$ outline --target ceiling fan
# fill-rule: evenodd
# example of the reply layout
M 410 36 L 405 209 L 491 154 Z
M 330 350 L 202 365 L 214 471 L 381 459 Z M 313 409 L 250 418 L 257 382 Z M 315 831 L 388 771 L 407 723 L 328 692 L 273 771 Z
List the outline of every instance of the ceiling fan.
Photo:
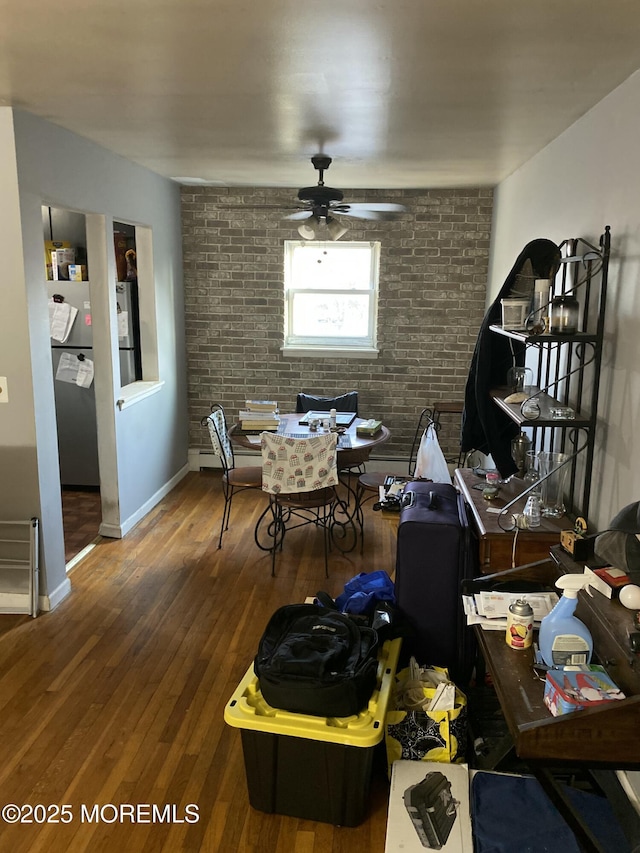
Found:
M 332 158 L 323 154 L 316 154 L 310 160 L 319 174 L 318 185 L 300 189 L 298 195 L 301 205 L 300 210 L 285 217 L 289 220 L 304 220 L 297 230 L 304 239 L 314 239 L 322 236 L 324 226 L 330 240 L 337 240 L 348 231 L 348 227 L 334 216 L 337 215 L 369 220 L 390 220 L 407 209 L 402 205 L 393 203 L 344 203 L 344 195 L 341 190 L 325 186 L 324 181 L 324 174 L 332 162 Z

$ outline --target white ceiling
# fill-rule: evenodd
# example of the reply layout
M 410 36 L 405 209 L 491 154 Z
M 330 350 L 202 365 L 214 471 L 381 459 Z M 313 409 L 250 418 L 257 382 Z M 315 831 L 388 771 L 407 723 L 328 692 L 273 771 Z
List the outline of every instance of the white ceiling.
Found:
M 222 185 L 299 187 L 317 182 L 309 156 L 323 150 L 335 159 L 326 183 L 350 188 L 415 188 L 496 185 L 640 67 L 640 2 L 634 0 L 327 0 L 102 0 L 3 0 L 0 10 L 0 103 L 26 109 L 168 177 L 194 177 Z

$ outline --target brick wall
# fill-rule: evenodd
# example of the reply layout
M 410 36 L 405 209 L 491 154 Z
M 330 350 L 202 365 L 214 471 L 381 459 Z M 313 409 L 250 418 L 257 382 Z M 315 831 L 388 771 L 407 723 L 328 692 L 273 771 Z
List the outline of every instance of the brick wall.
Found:
M 391 429 L 392 439 L 380 449 L 380 456 L 407 457 L 419 411 L 439 400 L 461 400 L 478 329 L 484 315 L 493 195 L 491 189 L 344 191 L 348 201 L 391 201 L 404 203 L 409 211 L 394 222 L 348 220 L 350 230 L 346 239 L 381 241 L 378 359 L 323 359 L 283 357 L 283 247 L 285 239 L 298 239 L 295 223 L 282 219 L 296 197 L 291 189 L 183 187 L 182 211 L 191 448 L 211 448 L 199 421 L 214 401 L 222 404 L 232 420 L 247 397 L 277 399 L 282 410 L 293 411 L 297 391 L 330 394 L 358 389 L 361 416 L 377 416 Z M 446 454 L 457 453 L 459 424 L 443 418 L 441 443 Z

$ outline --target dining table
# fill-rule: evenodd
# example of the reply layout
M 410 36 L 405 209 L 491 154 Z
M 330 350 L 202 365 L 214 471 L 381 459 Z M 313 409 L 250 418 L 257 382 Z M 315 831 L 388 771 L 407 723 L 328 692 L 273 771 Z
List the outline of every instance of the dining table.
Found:
M 356 430 L 359 425 L 367 423 L 367 419 L 356 417 L 348 427 L 338 427 L 338 457 L 337 462 L 339 470 L 363 464 L 368 460 L 372 450 L 387 441 L 390 437 L 390 430 L 382 424 L 378 431 L 372 435 L 358 435 Z M 301 438 L 322 434 L 325 430 L 321 426 L 314 432 L 306 422 L 305 413 L 286 413 L 278 415 L 281 421 L 277 433 Z M 240 423 L 235 423 L 228 431 L 229 438 L 236 446 L 259 451 L 261 444 L 260 434 L 255 434 L 241 429 Z
M 332 540 L 343 553 L 348 553 L 356 546 L 358 537 L 357 528 L 363 529 L 362 511 L 357 499 L 357 490 L 351 482 L 354 475 L 359 476 L 373 449 L 389 440 L 391 432 L 383 423 L 373 435 L 357 434 L 358 426 L 367 423 L 368 419 L 355 417 L 349 425 L 335 428 L 338 434 L 337 455 L 337 467 L 341 483 L 344 488 L 344 496 L 337 502 L 333 518 Z M 327 429 L 320 424 L 315 430 L 311 428 L 305 413 L 279 413 L 280 422 L 277 433 L 297 438 L 311 437 L 325 433 Z M 240 424 L 236 423 L 227 430 L 229 438 L 235 446 L 257 451 L 261 450 L 261 438 L 259 433 L 242 429 Z M 256 544 L 263 550 L 270 550 L 269 537 L 263 538 L 260 533 L 267 515 L 266 510 L 257 522 L 255 533 Z M 326 412 L 326 423 L 330 417 Z

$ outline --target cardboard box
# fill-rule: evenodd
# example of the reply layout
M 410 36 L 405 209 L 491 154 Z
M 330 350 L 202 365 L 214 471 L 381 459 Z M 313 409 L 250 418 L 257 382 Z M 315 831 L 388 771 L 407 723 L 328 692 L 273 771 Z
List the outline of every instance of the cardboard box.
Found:
M 379 432 L 382 426 L 382 421 L 374 419 L 370 419 L 356 426 L 356 435 L 371 436 Z
M 66 241 L 61 241 L 45 240 L 45 264 L 46 280 L 53 280 L 52 263 L 52 252 L 53 252 L 59 249 L 66 249 L 71 248 L 71 244 Z
M 66 248 L 56 249 L 51 252 L 52 270 L 52 274 L 53 280 L 69 280 L 69 265 L 75 263 L 75 248 Z
M 389 803 L 385 853 L 424 853 L 426 848 L 442 850 L 446 853 L 473 853 L 473 845 L 469 791 L 469 773 L 467 765 L 403 760 L 393 762 Z
M 87 270 L 86 265 L 78 264 L 72 264 L 70 263 L 68 267 L 69 281 L 87 281 Z
M 545 683 L 544 702 L 554 716 L 560 715 L 601 705 L 601 703 L 624 699 L 624 695 L 600 665 L 585 665 L 578 667 L 567 667 L 547 671 Z

